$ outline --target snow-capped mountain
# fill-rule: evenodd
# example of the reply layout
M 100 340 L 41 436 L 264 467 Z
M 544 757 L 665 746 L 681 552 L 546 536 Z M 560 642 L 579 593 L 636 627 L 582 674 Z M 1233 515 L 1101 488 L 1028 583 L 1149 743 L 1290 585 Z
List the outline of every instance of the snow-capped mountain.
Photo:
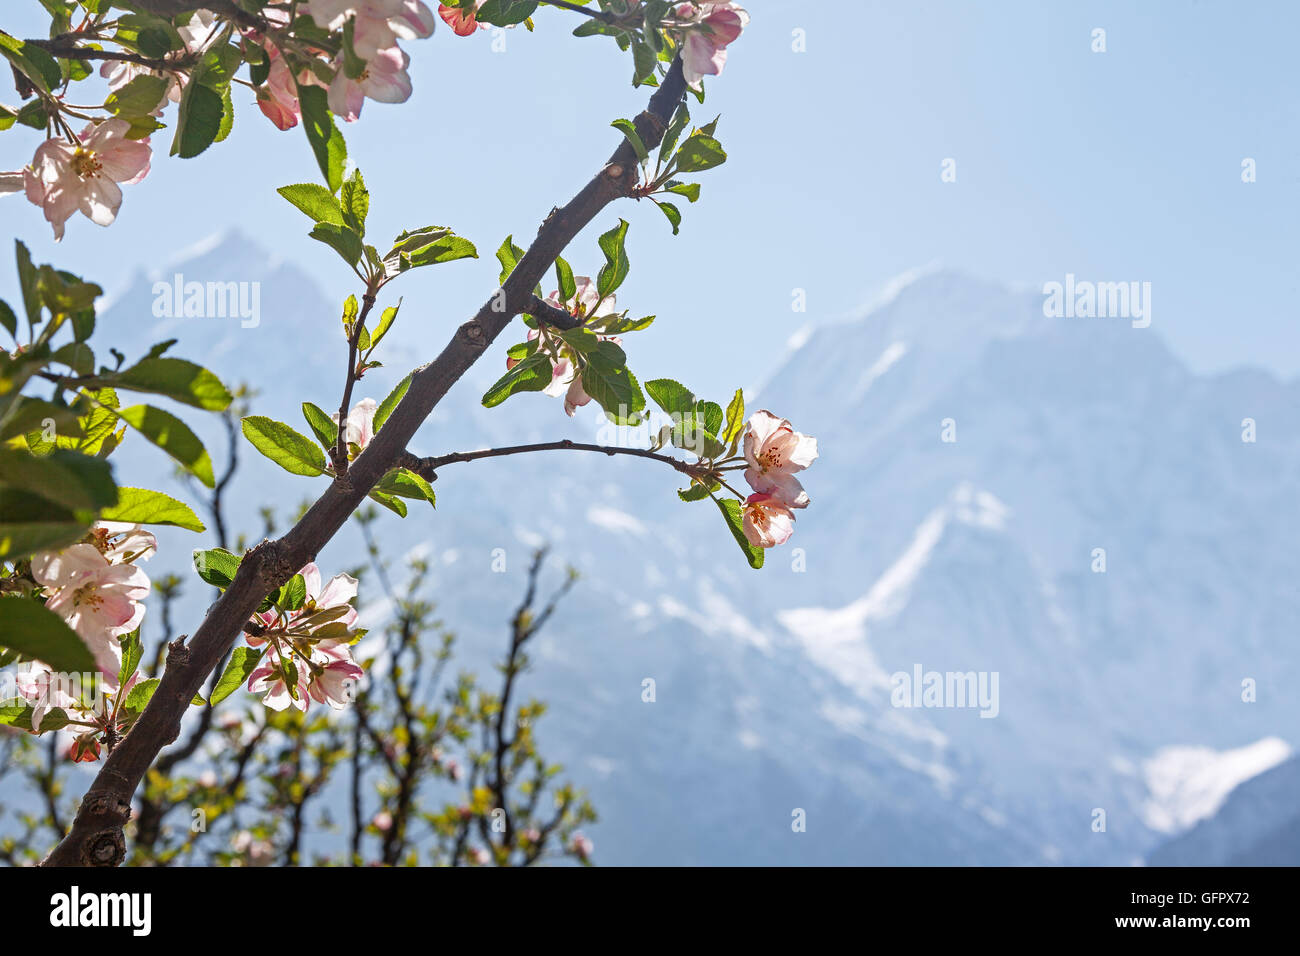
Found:
M 814 498 L 788 548 L 772 552 L 762 573 L 748 570 L 710 504 L 680 504 L 673 475 L 635 461 L 557 454 L 457 465 L 438 476 L 439 509 L 383 519 L 390 554 L 416 549 L 431 560 L 441 616 L 461 634 L 462 666 L 482 668 L 502 649 L 506 609 L 518 601 L 529 549 L 544 541 L 585 577 L 538 644 L 524 690 L 550 702 L 541 745 L 590 791 L 602 818 L 592 831 L 601 863 L 1132 863 L 1217 811 L 1231 787 L 1285 759 L 1300 727 L 1300 702 L 1287 692 L 1300 676 L 1293 640 L 1300 622 L 1300 510 L 1293 494 L 1300 474 L 1300 387 L 1251 370 L 1211 378 L 1191 374 L 1149 329 L 1118 320 L 1044 318 L 1041 297 L 940 270 L 913 275 L 860 320 L 813 329 L 752 399 L 818 437 L 822 454 L 804 482 Z M 234 383 L 261 372 L 254 410 L 299 426 L 302 399 L 332 409 L 341 365 L 337 310 L 303 273 L 235 235 L 121 293 L 100 323 L 138 336 L 139 347 L 176 335 L 175 354 L 194 356 Z M 597 413 L 589 407 L 568 424 L 553 400 L 525 394 L 502 409 L 482 410 L 477 397 L 499 372 L 500 346 L 452 392 L 414 443 L 421 454 L 562 436 L 593 440 Z M 156 317 L 153 285 L 179 270 L 188 278 L 261 282 L 261 323 Z M 317 490 L 312 480 L 289 477 L 245 445 L 232 499 L 236 527 L 259 533 L 258 507 L 275 499 L 290 507 Z M 385 363 L 362 392 L 379 398 L 430 346 L 398 321 Z M 968 706 L 928 707 L 921 687 L 900 693 L 895 675 L 971 674 Z M 195 535 L 167 533 L 155 565 L 184 567 Z M 357 564 L 356 539 L 345 531 L 320 560 L 341 568 Z M 166 467 L 148 446 L 124 453 L 119 470 Z M 219 461 L 221 432 L 209 421 L 199 428 Z M 506 573 L 491 571 L 495 548 L 507 553 Z M 206 594 L 194 587 L 190 614 L 201 614 Z M 644 679 L 655 680 L 656 701 L 642 701 Z M 806 833 L 791 830 L 795 810 L 805 811 Z

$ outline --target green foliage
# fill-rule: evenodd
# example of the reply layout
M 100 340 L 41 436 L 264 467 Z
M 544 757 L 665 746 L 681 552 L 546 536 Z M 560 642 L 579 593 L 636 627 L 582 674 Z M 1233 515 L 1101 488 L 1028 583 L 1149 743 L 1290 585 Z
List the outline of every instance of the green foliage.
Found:
M 27 658 L 43 661 L 57 673 L 89 673 L 97 670 L 94 659 L 81 639 L 60 616 L 49 610 L 39 601 L 23 597 L 0 597 L 0 615 L 4 619 L 3 646 L 15 651 Z
M 326 461 L 320 447 L 288 425 L 263 416 L 248 416 L 243 419 L 241 425 L 243 433 L 257 450 L 292 474 L 306 476 L 315 476 L 325 473 Z

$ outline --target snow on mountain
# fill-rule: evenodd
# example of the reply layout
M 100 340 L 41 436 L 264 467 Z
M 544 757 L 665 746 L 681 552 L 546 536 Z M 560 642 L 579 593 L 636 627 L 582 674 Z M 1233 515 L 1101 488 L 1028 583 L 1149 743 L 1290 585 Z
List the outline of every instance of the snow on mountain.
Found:
M 1158 847 L 1149 857 L 1148 864 L 1155 866 L 1215 865 L 1234 866 L 1300 866 L 1300 811 L 1296 804 L 1296 794 L 1300 787 L 1300 759 L 1294 757 L 1248 779 L 1231 791 L 1217 813 Z
M 932 268 L 910 276 L 861 320 L 810 329 L 749 405 L 770 408 L 819 438 L 822 455 L 805 482 L 813 498 L 789 547 L 773 552 L 761 574 L 747 569 L 711 507 L 677 502 L 675 476 L 626 459 L 556 453 L 454 466 L 438 476 L 439 509 L 382 519 L 389 554 L 418 549 L 432 562 L 432 596 L 461 641 L 461 665 L 483 670 L 503 648 L 505 610 L 517 603 L 530 548 L 545 541 L 584 578 L 540 640 L 523 690 L 551 703 L 541 745 L 590 790 L 603 821 L 591 832 L 603 863 L 1134 863 L 1295 742 L 1300 705 L 1287 691 L 1300 677 L 1292 642 L 1300 621 L 1300 512 L 1293 492 L 1300 474 L 1300 387 L 1251 370 L 1211 378 L 1194 376 L 1165 349 L 1157 332 L 1106 319 L 1045 319 L 1039 296 Z M 199 357 L 232 382 L 269 368 L 252 409 L 299 425 L 303 398 L 330 409 L 338 370 L 337 312 L 304 273 L 231 236 L 170 271 L 263 281 L 263 320 L 256 330 L 219 318 L 170 322 L 178 354 Z M 481 409 L 473 383 L 461 383 L 415 439 L 421 454 L 589 433 L 599 417 L 589 406 L 568 424 L 553 401 L 525 394 L 503 409 Z M 302 501 L 317 485 L 281 472 L 246 446 L 231 499 L 237 527 L 257 535 L 262 503 Z M 996 708 L 895 706 L 893 677 L 918 672 L 973 676 L 972 695 L 996 690 Z M 142 275 L 101 320 L 155 334 L 150 277 Z M 428 346 L 397 323 L 392 356 L 363 392 L 380 398 Z M 156 568 L 183 567 L 195 536 L 165 534 Z M 356 536 L 346 530 L 319 559 L 332 567 L 357 564 Z M 156 450 L 126 445 L 120 468 L 160 467 Z M 208 422 L 200 429 L 219 461 L 220 433 Z M 190 615 L 201 614 L 206 592 L 192 588 Z M 1259 440 L 1242 442 L 1244 418 L 1255 420 Z M 791 831 L 793 810 L 806 811 L 807 832 Z M 655 703 L 641 700 L 644 679 L 656 681 Z M 496 548 L 508 555 L 504 574 L 491 570 Z

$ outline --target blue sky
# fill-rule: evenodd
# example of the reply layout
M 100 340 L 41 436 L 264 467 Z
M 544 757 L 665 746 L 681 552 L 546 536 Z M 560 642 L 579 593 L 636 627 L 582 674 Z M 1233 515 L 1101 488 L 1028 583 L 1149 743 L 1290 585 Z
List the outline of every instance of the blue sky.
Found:
M 594 237 L 622 216 L 629 219 L 633 272 L 619 299 L 637 314 L 657 313 L 656 327 L 636 337 L 630 361 L 642 378 L 673 374 L 709 396 L 762 382 L 799 326 L 857 315 L 892 276 L 934 262 L 995 279 L 1037 286 L 1071 272 L 1087 280 L 1152 282 L 1153 326 L 1195 370 L 1261 365 L 1289 378 L 1300 372 L 1297 323 L 1300 186 L 1300 91 L 1291 46 L 1300 28 L 1299 8 L 1289 3 L 871 3 L 752 0 L 752 23 L 696 118 L 724 114 L 718 132 L 731 157 L 726 166 L 699 175 L 704 191 L 675 239 L 658 211 L 629 201 L 607 211 L 567 255 L 578 273 L 593 273 L 601 261 Z M 494 250 L 508 232 L 524 245 L 548 210 L 573 195 L 618 141 L 608 121 L 637 113 L 646 96 L 629 85 L 630 62 L 609 41 L 570 38 L 574 15 L 543 9 L 536 33 L 509 31 L 504 52 L 493 52 L 488 33 L 462 40 L 443 28 L 428 40 L 408 42 L 416 94 L 403 106 L 372 104 L 344 134 L 372 190 L 372 234 L 383 240 L 403 227 L 448 223 L 478 244 L 482 258 L 403 278 L 404 320 L 429 324 L 429 356 L 496 286 Z M 210 234 L 235 227 L 306 268 L 340 298 L 353 289 L 333 252 L 305 238 L 307 221 L 272 192 L 276 185 L 317 178 L 301 129 L 281 133 L 260 115 L 243 89 L 231 138 L 193 161 L 158 157 L 147 180 L 127 189 L 119 221 L 106 231 L 78 217 L 57 246 L 36 208 L 13 196 L 0 205 L 3 238 L 24 237 L 38 258 L 83 272 L 112 291 L 140 266 L 156 267 Z M 25 164 L 38 140 L 26 129 L 0 134 L 0 170 Z M 38 29 L 37 3 L 4 13 L 3 27 L 22 36 Z M 15 276 L 7 263 L 0 270 L 0 293 L 12 299 Z M 1242 158 L 1256 159 L 1258 182 L 1241 183 Z M 941 162 L 956 159 L 957 182 L 940 182 Z M 1105 28 L 1107 53 L 1091 52 L 1091 32 Z M 790 308 L 795 288 L 807 292 L 807 313 Z M 796 27 L 806 33 L 806 53 L 791 49 Z

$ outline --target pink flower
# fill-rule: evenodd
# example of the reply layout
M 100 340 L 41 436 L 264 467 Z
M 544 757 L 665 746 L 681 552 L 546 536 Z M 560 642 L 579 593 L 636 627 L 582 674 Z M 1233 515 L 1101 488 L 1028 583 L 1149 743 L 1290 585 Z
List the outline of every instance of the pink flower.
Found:
M 594 844 L 590 839 L 576 831 L 572 836 L 570 842 L 570 850 L 582 860 L 588 859 L 594 849 Z
M 439 4 L 439 15 L 453 30 L 459 36 L 468 36 L 480 29 L 489 29 L 489 24 L 478 24 L 476 17 L 478 7 L 482 5 L 483 0 L 478 0 L 473 5 L 462 7 L 449 7 L 444 4 Z
M 393 818 L 391 814 L 386 811 L 381 811 L 375 815 L 372 821 L 372 825 L 377 829 L 383 832 L 391 830 L 393 823 Z
M 767 548 L 784 544 L 790 537 L 793 531 L 794 515 L 790 508 L 784 501 L 770 494 L 756 493 L 747 497 L 743 508 L 742 527 L 747 540 L 756 547 Z
M 151 75 L 163 77 L 169 82 L 159 103 L 159 110 L 168 100 L 178 103 L 189 75 L 184 72 L 158 71 L 142 65 L 119 61 L 107 61 L 101 66 L 100 75 L 107 79 L 110 91 L 117 91 L 139 75 Z M 208 10 L 200 9 L 195 11 L 186 25 L 176 29 L 189 53 L 200 52 L 215 34 L 215 15 Z M 178 59 L 184 55 L 179 52 L 168 54 L 167 59 Z
M 319 703 L 327 704 L 334 709 L 343 709 L 355 699 L 355 687 L 364 676 L 364 670 L 352 660 L 349 647 L 342 643 L 329 647 L 322 646 L 327 642 L 319 642 L 311 662 L 320 669 L 311 668 L 312 674 L 307 690 L 311 697 Z
M 347 417 L 345 440 L 349 445 L 355 445 L 362 451 L 367 447 L 374 435 L 373 420 L 378 407 L 375 400 L 371 398 L 365 398 L 352 408 Z M 339 417 L 337 412 L 332 415 L 332 420 L 338 425 Z
M 337 71 L 328 91 L 328 103 L 332 112 L 350 122 L 358 120 L 365 98 L 387 103 L 400 103 L 408 99 L 413 91 L 407 68 L 410 58 L 396 45 L 378 51 L 368 62 L 360 77 L 354 78 L 348 77 L 340 55 L 335 64 Z
M 744 456 L 749 466 L 744 473 L 745 479 L 755 491 L 776 496 L 789 508 L 805 508 L 810 499 L 794 475 L 809 466 L 818 456 L 817 440 L 794 431 L 788 420 L 778 418 L 763 409 L 749 419 L 744 435 L 743 444 Z
M 339 608 L 346 611 L 325 624 L 340 623 L 350 631 L 356 623 L 357 611 L 350 603 L 357 593 L 357 580 L 346 574 L 338 574 L 322 587 L 320 571 L 313 562 L 301 568 L 306 594 L 302 608 L 280 617 L 274 609 L 254 614 L 252 621 L 265 629 L 264 635 L 247 637 L 248 644 L 255 648 L 266 646 L 265 654 L 249 677 L 248 691 L 265 694 L 263 702 L 270 709 L 280 711 L 292 706 L 306 712 L 311 699 L 340 710 L 353 700 L 353 687 L 364 675 L 364 670 L 351 659 L 350 637 L 316 638 L 300 629 L 312 626 L 309 619 L 319 612 Z
M 470 856 L 471 860 L 475 865 L 482 866 L 488 865 L 491 861 L 491 856 L 485 848 L 479 847 L 470 850 Z
M 143 179 L 149 169 L 151 151 L 146 141 L 135 141 L 125 138 L 130 126 L 124 119 L 114 118 L 95 125 L 88 125 L 75 144 L 63 139 L 48 139 L 37 148 L 32 164 L 23 172 L 27 199 L 43 208 L 45 218 L 52 224 L 56 240 L 63 238 L 65 222 L 78 210 L 99 225 L 107 226 L 113 222 L 121 205 L 122 195 L 118 183 L 134 183 Z
M 684 73 L 688 85 L 697 90 L 701 88 L 703 76 L 721 74 L 727 56 L 726 47 L 737 39 L 749 21 L 748 13 L 735 2 L 695 2 L 679 4 L 675 12 L 677 19 L 683 23 L 680 33 L 684 36 L 681 55 Z
M 275 47 L 268 45 L 265 50 L 270 61 L 269 72 L 265 84 L 257 89 L 257 101 L 259 109 L 282 131 L 296 126 L 301 115 L 301 110 L 295 80 L 284 59 Z
M 565 346 L 559 345 L 557 356 L 552 356 L 552 382 L 542 391 L 554 397 L 564 396 L 564 411 L 572 418 L 577 408 L 589 403 L 592 399 L 585 390 L 578 369 L 577 357 Z M 553 292 L 545 299 L 549 304 L 565 311 L 585 324 L 617 313 L 615 296 L 611 294 L 602 299 L 594 282 L 589 277 L 581 276 L 575 278 L 575 295 L 567 301 L 561 301 L 558 290 Z M 598 339 L 621 345 L 622 338 L 597 334 Z M 538 338 L 541 332 L 535 328 L 528 335 L 530 341 Z M 507 368 L 513 367 L 515 360 L 507 359 Z
M 33 732 L 39 732 L 44 717 L 52 709 L 63 709 L 66 713 L 79 706 L 82 699 L 70 692 L 75 688 L 64 675 L 55 675 L 51 667 L 40 661 L 33 661 L 15 676 L 15 686 L 19 696 L 33 706 L 31 723 Z
M 142 602 L 150 593 L 150 580 L 143 571 L 131 564 L 113 564 L 92 544 L 75 544 L 60 552 L 39 552 L 32 557 L 32 575 L 46 590 L 46 607 L 63 618 L 88 646 L 98 666 L 108 679 L 115 682 L 120 665 L 121 650 L 117 638 L 132 631 L 140 624 L 145 612 Z
M 286 666 L 276 645 L 271 645 L 249 677 L 248 690 L 253 693 L 264 693 L 263 704 L 273 711 L 284 711 L 291 706 L 304 712 L 309 708 L 308 687 L 309 674 L 304 674 L 304 668 L 295 663 L 295 673 L 288 676 L 294 678 L 295 685 L 291 691 L 286 675 Z

